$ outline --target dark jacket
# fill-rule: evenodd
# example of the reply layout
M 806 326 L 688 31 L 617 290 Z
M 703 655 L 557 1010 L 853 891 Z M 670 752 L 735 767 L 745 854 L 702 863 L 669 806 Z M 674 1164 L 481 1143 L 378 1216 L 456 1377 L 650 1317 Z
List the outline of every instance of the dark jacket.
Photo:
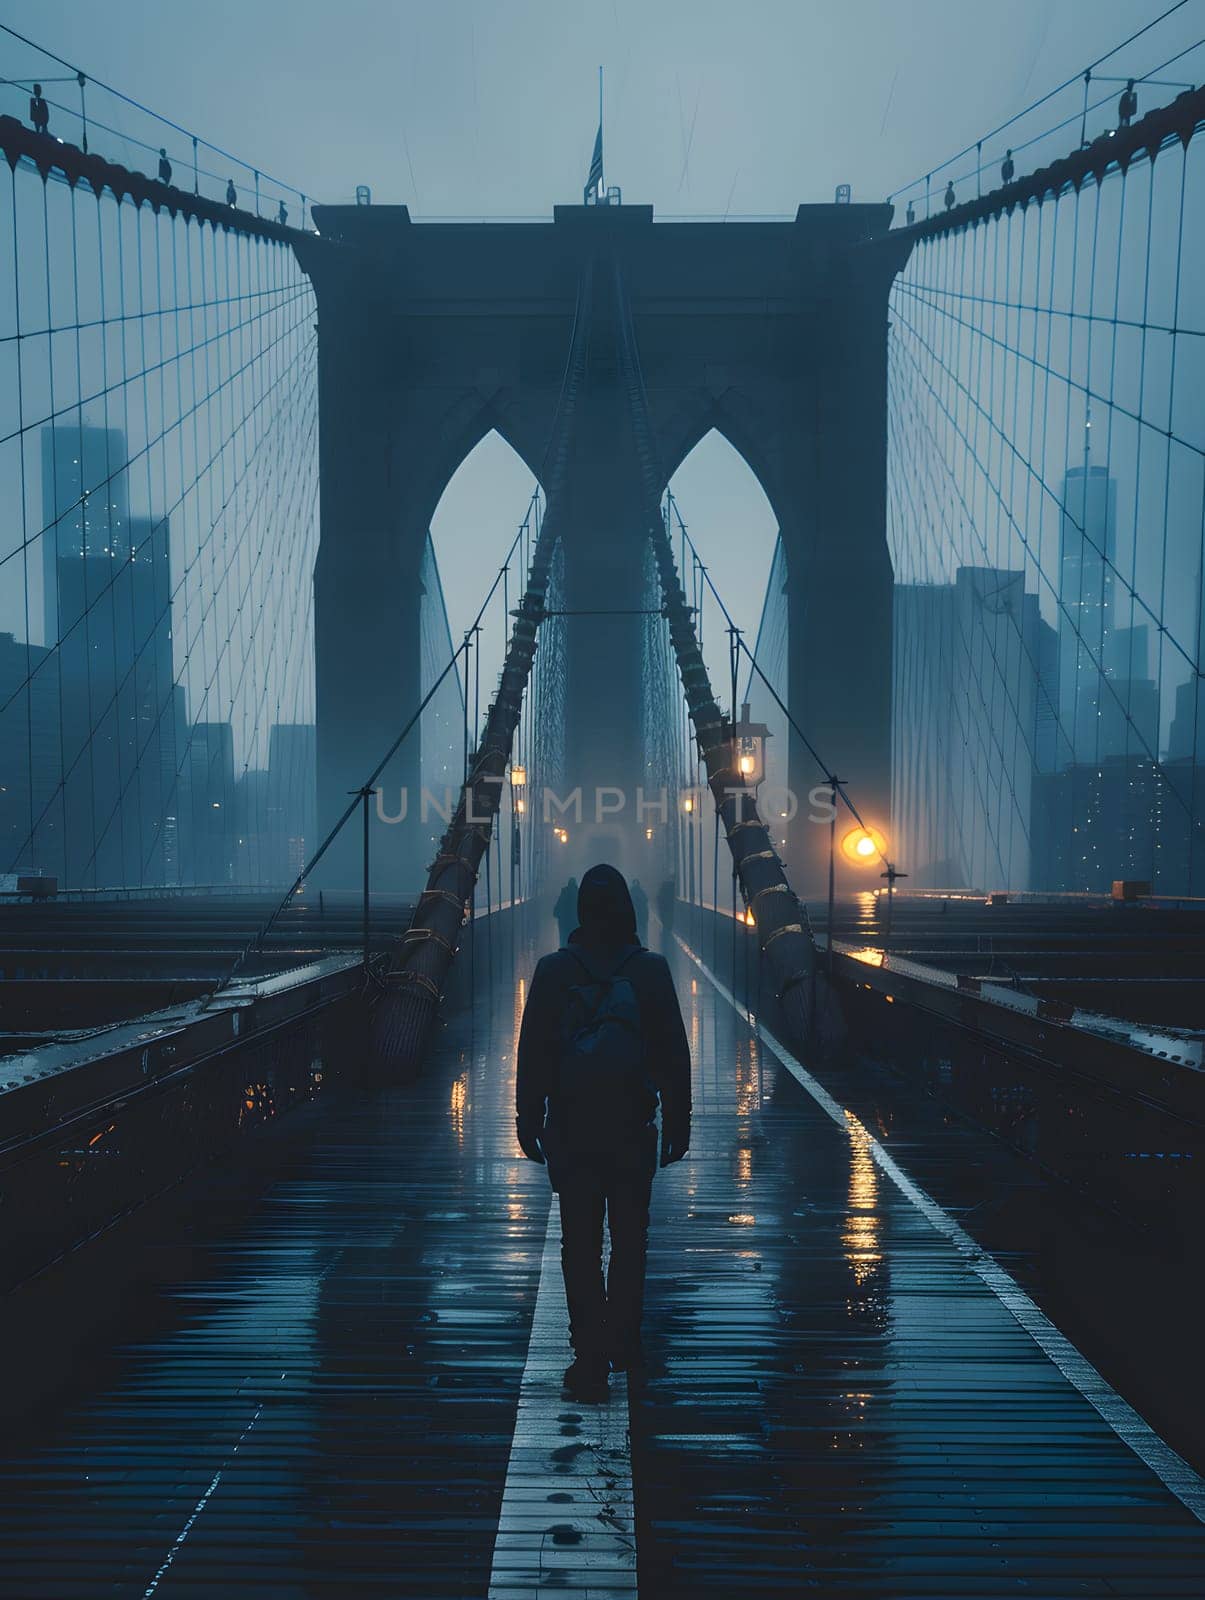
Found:
M 665 959 L 640 947 L 635 934 L 635 916 L 626 883 L 615 869 L 601 864 L 584 875 L 578 897 L 579 926 L 566 948 L 544 957 L 536 967 L 524 1012 L 518 1048 L 516 1095 L 517 1121 L 521 1144 L 540 1139 L 547 1118 L 555 1124 L 557 1082 L 570 989 L 588 979 L 577 949 L 595 973 L 612 971 L 623 961 L 623 976 L 632 982 L 639 1009 L 648 1087 L 630 1107 L 630 1123 L 635 1130 L 652 1120 L 661 1101 L 663 1134 L 681 1151 L 688 1144 L 691 1103 L 689 1047 L 672 979 Z
M 631 1107 L 635 1127 L 651 1121 L 661 1100 L 663 1131 L 677 1144 L 685 1144 L 689 1132 L 691 1100 L 689 1047 L 670 971 L 664 957 L 637 947 L 623 965 L 623 976 L 631 980 L 639 1005 L 647 1075 L 656 1092 Z M 546 1118 L 546 1108 L 555 1115 L 557 1073 L 570 988 L 589 980 L 571 948 L 546 955 L 536 967 L 523 1016 L 518 1049 L 516 1104 L 518 1127 L 539 1137 Z M 624 955 L 625 947 L 606 947 L 579 942 L 594 970 L 612 970 Z

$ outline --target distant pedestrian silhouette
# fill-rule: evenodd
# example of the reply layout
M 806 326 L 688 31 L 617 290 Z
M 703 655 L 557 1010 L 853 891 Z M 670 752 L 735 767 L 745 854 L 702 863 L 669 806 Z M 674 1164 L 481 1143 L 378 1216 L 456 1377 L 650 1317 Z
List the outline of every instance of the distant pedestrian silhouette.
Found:
M 1118 106 L 1118 123 L 1120 128 L 1126 128 L 1130 126 L 1137 112 L 1138 106 L 1138 101 L 1135 89 L 1135 79 L 1129 79 L 1119 99 Z
M 1015 165 L 1013 158 L 1011 149 L 1008 149 L 1001 166 L 1001 178 L 1003 183 L 1007 184 L 1012 182 L 1015 175 Z
M 287 207 L 283 199 L 279 203 L 277 222 L 282 226 L 287 225 L 288 217 Z
M 232 179 L 229 179 L 226 190 L 226 203 L 233 208 L 237 205 L 237 192 Z
M 578 883 L 575 877 L 571 877 L 561 891 L 554 905 L 553 914 L 557 924 L 560 944 L 562 947 L 568 944 L 571 935 L 578 924 Z
M 951 179 L 948 183 L 944 196 L 944 204 L 947 211 L 953 208 L 956 202 L 955 190 Z
M 159 181 L 167 185 L 171 185 L 172 177 L 172 166 L 164 147 L 159 150 L 158 175 Z
M 633 878 L 630 885 L 630 894 L 635 913 L 638 938 L 641 944 L 647 944 L 649 903 L 647 896 L 638 879 Z
M 546 1166 L 560 1209 L 563 1271 L 574 1359 L 565 1373 L 566 1388 L 579 1401 L 605 1400 L 609 1369 L 633 1371 L 643 1366 L 641 1331 L 651 1188 L 657 1164 L 656 1109 L 661 1106 L 660 1165 L 667 1166 L 685 1156 L 689 1142 L 691 1101 L 689 1047 L 668 964 L 637 943 L 635 913 L 625 880 L 615 868 L 599 864 L 585 873 L 578 895 L 579 924 L 565 949 L 544 957 L 536 967 L 521 1025 L 516 1082 L 517 1137 L 524 1156 Z M 602 1265 L 604 1215 L 612 1250 L 605 1284 Z
M 48 131 L 49 117 L 49 107 L 47 101 L 43 98 L 42 87 L 41 83 L 34 83 L 30 103 L 30 120 L 35 132 L 45 135 Z
M 908 226 L 912 226 L 916 222 L 916 217 L 914 204 L 910 201 L 907 207 L 905 219 Z
M 662 929 L 662 949 L 668 955 L 672 947 L 677 896 L 676 885 L 672 878 L 667 878 L 659 885 L 656 897 L 657 913 Z

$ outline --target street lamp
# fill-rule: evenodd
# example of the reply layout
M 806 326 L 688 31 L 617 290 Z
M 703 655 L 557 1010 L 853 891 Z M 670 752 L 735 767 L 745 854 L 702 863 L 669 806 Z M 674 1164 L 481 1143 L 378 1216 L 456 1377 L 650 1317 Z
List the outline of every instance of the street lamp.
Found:
M 695 898 L 695 855 L 696 847 L 693 820 L 699 809 L 694 790 L 687 790 L 682 797 L 682 810 L 687 819 L 684 837 L 687 873 L 687 900 L 693 905 Z M 701 828 L 699 834 L 701 842 Z
M 734 765 L 748 787 L 756 791 L 765 778 L 765 740 L 772 735 L 767 725 L 752 721 L 749 702 L 743 702 L 741 710 L 741 716 L 731 730 L 734 750 Z
M 511 804 L 510 895 L 512 909 L 516 900 L 516 868 L 521 872 L 521 843 L 518 818 L 525 813 L 525 801 L 522 792 L 528 779 L 524 765 L 512 763 L 510 768 Z
M 884 858 L 887 847 L 885 836 L 877 829 L 872 827 L 868 828 L 860 825 L 846 832 L 841 841 L 841 852 L 846 861 L 856 866 L 871 866 L 878 859 Z

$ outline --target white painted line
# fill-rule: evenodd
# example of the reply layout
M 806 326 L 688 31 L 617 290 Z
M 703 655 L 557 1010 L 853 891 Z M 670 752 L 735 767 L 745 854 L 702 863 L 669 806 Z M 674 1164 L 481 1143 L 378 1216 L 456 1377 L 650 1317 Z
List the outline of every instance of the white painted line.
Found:
M 1120 1440 L 1130 1448 L 1199 1521 L 1205 1523 L 1205 1481 L 1173 1448 L 1166 1443 L 1049 1319 L 1003 1267 L 898 1166 L 895 1161 L 854 1114 L 840 1104 L 758 1018 L 751 1023 L 758 1036 L 821 1109 L 848 1135 L 866 1143 L 876 1164 L 940 1235 L 947 1239 L 1076 1390 L 1092 1405 Z M 745 1020 L 751 1015 L 680 936 L 675 936 L 683 951 L 733 1009 Z
M 570 1358 L 560 1263 L 561 1230 L 558 1201 L 550 1206 L 538 1288 L 492 1562 L 487 1600 L 527 1600 L 536 1595 L 574 1596 L 574 1600 L 635 1600 L 637 1586 L 636 1549 L 626 1376 L 612 1374 L 608 1403 L 590 1406 L 562 1398 L 562 1376 Z
M 257 1408 L 231 1450 L 230 1455 L 216 1472 L 174 1541 L 161 1565 L 152 1580 L 144 1591 L 143 1600 L 149 1600 L 155 1593 L 189 1535 L 198 1518 L 205 1509 L 219 1485 L 226 1470 L 263 1412 L 264 1406 L 262 1402 Z

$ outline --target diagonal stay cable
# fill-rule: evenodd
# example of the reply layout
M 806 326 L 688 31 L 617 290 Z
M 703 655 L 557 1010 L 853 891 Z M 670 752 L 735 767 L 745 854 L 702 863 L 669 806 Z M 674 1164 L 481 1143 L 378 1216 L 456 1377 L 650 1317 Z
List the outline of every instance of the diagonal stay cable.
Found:
M 213 390 L 202 394 L 188 410 L 183 411 L 123 463 L 119 470 L 111 473 L 78 496 L 75 501 L 64 507 L 56 521 L 60 521 L 85 505 L 89 497 L 110 486 L 115 478 L 119 477 L 186 423 L 240 377 L 259 359 L 289 336 L 301 323 L 300 319 L 281 332 L 268 344 L 255 351 L 241 367 L 229 373 Z M 23 552 L 54 526 L 53 522 L 25 538 L 0 557 L 0 568 Z
M 251 955 L 259 950 L 293 896 L 316 868 L 351 817 L 362 803 L 364 790 L 371 791 L 390 760 L 395 756 L 438 690 L 467 650 L 467 641 L 451 657 L 413 713 L 404 725 L 360 790 L 354 791 L 344 810 L 290 886 L 268 918 L 240 953 L 226 975 L 211 993 L 219 994 L 233 982 Z
M 695 545 L 680 514 L 676 498 L 670 497 L 670 504 L 677 519 L 681 536 L 695 558 L 697 568 L 732 632 L 739 650 L 745 654 L 751 667 L 767 688 L 776 704 L 786 717 L 792 729 L 823 774 L 826 784 L 836 791 L 854 819 L 873 841 L 875 834 L 866 823 L 848 793 L 845 782 L 837 778 L 833 769 L 825 761 L 781 698 L 735 623 Z M 887 857 L 875 844 L 885 867 L 892 866 Z
M 123 692 L 131 675 L 136 671 L 146 650 L 154 646 L 159 625 L 170 616 L 173 602 L 184 587 L 193 569 L 221 523 L 222 518 L 247 474 L 258 466 L 260 450 L 257 446 L 212 524 L 206 537 L 198 547 L 174 588 L 153 620 L 147 634 L 100 713 L 101 717 L 107 714 Z M 48 667 L 62 643 L 114 587 L 127 564 L 123 562 L 111 578 L 97 591 L 89 605 L 63 635 L 54 648 L 28 675 L 28 682 Z M 64 761 L 59 780 L 47 799 L 21 847 L 21 852 L 28 846 L 76 767 L 86 754 L 88 746 L 84 744 L 70 763 Z M 151 533 L 136 547 L 135 554 L 149 547 L 157 533 L 213 466 L 212 457 L 202 468 L 172 506 L 154 523 Z M 262 404 L 312 346 L 312 339 L 309 345 L 302 348 L 256 403 L 255 410 Z M 200 634 L 217 600 L 219 591 L 215 587 L 190 639 L 186 641 L 190 654 L 192 644 Z M 0 715 L 15 700 L 26 685 L 18 686 L 0 709 Z M 248 420 L 245 416 L 227 438 L 221 448 L 225 449 Z M 161 719 L 171 699 L 165 699 L 160 705 L 157 723 Z M 177 778 L 183 766 L 177 770 Z M 265 434 L 266 438 L 274 423 Z
M 174 363 L 202 354 L 206 348 L 236 333 L 249 329 L 286 306 L 306 297 L 311 292 L 308 284 L 298 284 L 293 293 L 285 297 L 274 291 L 271 303 L 238 323 L 221 328 L 190 346 L 176 349 L 157 362 L 136 371 L 123 371 L 121 378 L 16 428 L 0 436 L 0 446 L 22 437 L 25 433 L 44 428 L 82 407 L 88 407 L 104 401 L 112 394 L 154 376 Z M 130 319 L 120 316 L 65 324 L 52 332 L 78 334 L 94 328 L 108 329 Z M 233 298 L 218 297 L 190 307 L 169 307 L 161 315 L 175 315 L 184 311 L 211 311 L 236 302 Z M 36 540 L 117 474 L 113 474 L 102 483 L 86 489 L 74 505 L 66 507 L 59 516 L 32 536 Z M 19 335 L 23 339 L 42 335 Z
M 1103 685 L 1107 689 L 1154 766 L 1163 771 L 1158 755 L 1131 715 L 1129 707 L 1123 702 L 1112 679 L 1105 673 L 1103 663 L 1094 652 L 1067 604 L 1060 596 L 1057 585 L 1044 570 L 1034 551 L 1029 537 L 1025 534 L 1009 506 L 1003 505 L 1000 487 L 994 484 L 973 444 L 927 376 L 921 372 L 916 356 L 909 349 L 908 357 L 916 367 L 921 384 L 928 389 L 930 398 L 959 438 L 1001 503 L 1001 510 L 1020 543 L 1033 561 L 1038 578 L 1049 591 L 1060 614 L 1064 617 Z M 1196 664 L 1174 637 L 1160 627 L 1172 647 L 1183 656 L 1196 674 Z M 1053 491 L 1041 480 L 1030 462 L 1024 460 L 1023 465 L 1045 493 L 1053 495 Z M 1141 597 L 1131 589 L 1124 574 L 1117 572 L 1118 577 L 1136 603 L 1149 612 Z M 965 388 L 939 358 L 933 358 L 957 387 Z M 1083 541 L 1096 553 L 1099 549 L 1085 532 Z M 1102 563 L 1116 571 L 1113 563 L 1100 551 Z M 934 354 L 918 333 L 916 342 Z M 1177 798 L 1188 810 L 1188 802 L 1177 794 Z M 1006 439 L 1009 449 L 1016 450 L 1016 446 Z
M 140 309 L 128 309 L 101 317 L 91 317 L 68 323 L 55 323 L 48 320 L 46 324 L 0 335 L 0 346 L 77 330 L 83 332 L 132 324 L 145 324 L 161 318 L 210 309 L 241 305 L 245 302 L 271 299 L 279 302 L 285 291 L 280 285 L 269 288 L 250 290 L 244 293 L 214 297 L 202 302 L 145 306 Z
M 230 708 L 236 703 L 258 627 L 263 615 L 283 543 L 275 538 L 278 526 L 291 522 L 291 501 L 284 517 L 279 519 L 261 514 L 266 496 L 272 492 L 269 477 L 260 470 L 268 446 L 262 441 L 256 448 L 239 477 L 235 482 L 219 514 L 218 522 L 242 487 L 243 482 L 253 465 L 262 479 L 256 491 L 256 495 L 246 513 L 246 526 L 253 527 L 259 523 L 261 530 L 259 544 L 251 563 L 242 589 L 237 596 L 236 617 L 241 614 L 256 577 L 266 546 L 272 541 L 271 561 L 262 589 L 258 610 L 249 630 L 239 677 L 229 692 Z M 204 715 L 212 689 L 234 636 L 233 624 L 213 665 L 198 706 L 190 719 L 190 730 L 183 754 L 173 774 L 160 823 L 164 820 L 177 793 L 179 782 L 190 760 L 196 726 L 206 719 Z M 316 449 L 317 421 L 315 406 L 311 403 L 304 419 L 304 430 L 294 434 L 294 457 L 298 454 L 298 440 L 312 452 Z M 157 717 L 137 756 L 135 770 L 161 727 L 164 718 L 172 708 L 175 683 L 160 703 Z M 185 660 L 186 664 L 194 642 L 217 605 L 222 589 L 216 585 L 187 645 Z M 122 787 L 97 842 L 98 849 L 121 807 L 133 774 Z M 296 497 L 303 481 L 298 473 L 288 476 L 293 485 L 292 493 Z M 154 643 L 156 629 L 152 629 L 138 653 Z M 159 835 L 157 831 L 152 836 L 147 858 L 153 853 Z M 171 598 L 156 621 L 161 621 L 170 614 Z M 267 691 L 267 681 L 265 677 L 260 699 Z M 86 868 L 90 867 L 97 853 L 95 848 Z M 252 739 L 253 746 L 258 728 L 258 716 Z M 294 638 L 301 631 L 295 626 L 292 632 Z M 273 427 L 272 434 L 265 434 L 265 440 L 277 431 Z M 125 675 L 128 679 L 134 663 Z M 241 540 L 237 549 L 243 549 Z
M 464 657 L 466 664 L 471 640 L 502 581 L 504 572 L 520 543 L 527 525 L 525 519 L 511 543 L 504 564 L 497 573 L 462 643 L 452 654 L 417 707 L 361 786 L 353 792 L 347 806 L 293 881 L 266 921 L 248 943 L 214 993 L 219 992 L 231 983 L 253 953 L 259 949 L 289 902 L 320 862 L 361 803 L 366 792 L 371 792 L 385 769 L 400 749 L 439 689 Z
M 259 409 L 313 345 L 313 339 L 293 356 L 288 367 L 279 374 L 269 389 L 265 390 L 250 412 L 244 415 L 221 442 L 217 450 L 198 470 L 194 476 L 185 486 L 172 504 L 157 518 L 153 520 L 151 529 L 146 538 L 130 550 L 129 557 L 135 558 L 151 546 L 156 535 L 195 490 L 223 452 L 230 448 L 248 421 Z M 105 596 L 116 582 L 121 566 L 115 568 L 114 576 L 94 593 L 90 603 L 60 636 L 44 661 L 29 674 L 30 679 L 41 671 L 66 639 L 70 637 L 87 615 Z M 220 523 L 221 513 L 229 503 L 229 496 L 204 539 L 198 546 L 172 593 L 171 599 L 175 598 L 192 568 L 200 558 Z M 9 699 L 0 705 L 0 715 L 26 684 L 21 683 Z M 281 336 L 281 341 L 297 330 L 295 324 Z M 270 423 L 265 431 L 265 438 L 273 425 Z M 0 558 L 1 567 L 7 558 Z M 244 470 L 249 470 L 250 462 Z

